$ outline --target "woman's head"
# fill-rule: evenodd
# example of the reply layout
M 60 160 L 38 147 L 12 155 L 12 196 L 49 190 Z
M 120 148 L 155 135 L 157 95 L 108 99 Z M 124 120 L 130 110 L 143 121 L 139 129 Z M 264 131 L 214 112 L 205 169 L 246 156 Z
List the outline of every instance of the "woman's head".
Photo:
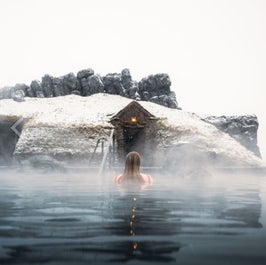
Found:
M 140 173 L 140 154 L 134 151 L 127 154 L 125 162 L 125 167 L 124 172 L 122 176 L 122 180 L 134 180 L 143 181 L 142 177 Z
M 140 165 L 140 157 L 139 153 L 138 153 L 134 151 L 129 153 L 128 153 L 126 157 L 125 164 L 125 169 L 129 170 L 130 171 L 139 171 Z

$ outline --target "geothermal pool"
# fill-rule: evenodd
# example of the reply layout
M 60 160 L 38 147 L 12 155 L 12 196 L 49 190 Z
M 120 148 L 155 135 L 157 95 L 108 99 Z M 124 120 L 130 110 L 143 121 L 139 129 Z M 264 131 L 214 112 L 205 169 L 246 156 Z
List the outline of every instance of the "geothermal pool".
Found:
M 189 264 L 261 264 L 266 264 L 266 176 L 261 174 L 221 174 L 216 172 L 208 176 L 164 176 L 158 173 L 153 173 L 154 185 L 140 189 L 129 190 L 115 187 L 112 181 L 112 174 L 99 177 L 93 174 L 77 173 L 64 174 L 54 173 L 45 174 L 13 171 L 12 172 L 0 171 L 0 264 L 17 264 L 21 265 L 36 264 L 109 264 L 164 264 L 168 263 Z

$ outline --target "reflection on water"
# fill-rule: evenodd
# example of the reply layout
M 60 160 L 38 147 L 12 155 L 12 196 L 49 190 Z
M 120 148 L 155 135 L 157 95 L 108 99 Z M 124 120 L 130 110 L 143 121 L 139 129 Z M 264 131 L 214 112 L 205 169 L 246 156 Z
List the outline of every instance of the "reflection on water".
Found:
M 154 175 L 155 183 L 145 189 L 125 189 L 116 187 L 109 181 L 86 175 L 38 175 L 0 174 L 0 264 L 87 264 L 91 262 L 102 264 L 111 263 L 117 264 L 126 262 L 160 264 L 180 262 L 182 264 L 261 264 L 266 261 L 265 247 L 266 243 L 265 227 L 266 223 L 264 212 L 265 206 L 265 176 L 216 176 L 203 178 L 163 177 Z
M 168 238 L 176 234 L 178 230 L 177 222 L 167 220 L 171 213 L 166 204 L 162 207 L 157 207 L 158 199 L 146 196 L 148 194 L 138 194 L 137 192 L 133 194 L 129 193 L 122 196 L 118 194 L 115 194 L 112 199 L 111 218 L 117 221 L 108 223 L 105 227 L 109 235 L 118 235 L 122 237 L 126 236 L 129 240 L 125 242 L 113 245 L 112 248 L 116 253 L 120 253 L 119 257 L 116 258 L 115 261 L 141 260 L 158 261 L 168 261 L 175 260 L 175 257 L 170 254 L 178 251 L 181 247 L 177 240 L 172 240 Z

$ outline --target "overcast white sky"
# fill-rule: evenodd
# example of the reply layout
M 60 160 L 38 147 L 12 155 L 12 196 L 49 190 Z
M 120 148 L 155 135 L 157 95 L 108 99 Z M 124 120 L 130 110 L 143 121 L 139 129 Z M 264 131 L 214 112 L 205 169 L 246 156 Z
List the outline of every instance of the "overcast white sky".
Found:
M 169 74 L 172 81 L 172 89 L 176 92 L 178 104 L 185 110 L 202 113 L 219 114 L 257 114 L 260 122 L 259 135 L 259 144 L 266 161 L 266 120 L 265 114 L 266 84 L 266 0 L 143 0 L 0 0 L 0 85 L 13 85 L 19 82 L 29 83 L 34 79 L 40 79 L 46 73 L 58 76 L 90 67 L 102 75 L 111 72 L 119 72 L 126 67 L 130 68 L 133 79 L 138 80 L 149 74 L 164 72 Z

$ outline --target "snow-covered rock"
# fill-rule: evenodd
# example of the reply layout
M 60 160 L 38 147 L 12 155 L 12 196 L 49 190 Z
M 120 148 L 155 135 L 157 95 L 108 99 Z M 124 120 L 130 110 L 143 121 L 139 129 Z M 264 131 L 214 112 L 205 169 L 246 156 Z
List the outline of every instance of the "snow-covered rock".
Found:
M 83 97 L 75 95 L 70 95 L 62 97 L 50 98 L 28 98 L 23 102 L 18 102 L 8 99 L 4 99 L 0 101 L 0 115 L 6 115 L 21 116 L 27 121 L 25 124 L 15 150 L 14 154 L 21 157 L 34 154 L 55 155 L 64 157 L 67 156 L 81 156 L 85 154 L 91 154 L 99 137 L 108 137 L 110 133 L 112 126 L 109 122 L 111 117 L 117 113 L 133 100 L 116 95 L 103 94 L 101 93 L 87 97 Z M 159 118 L 157 135 L 159 140 L 158 150 L 171 150 L 174 146 L 179 152 L 176 157 L 180 157 L 180 152 L 185 149 L 188 158 L 188 149 L 193 160 L 193 152 L 201 152 L 216 157 L 222 157 L 233 165 L 252 166 L 261 166 L 261 160 L 234 139 L 211 124 L 202 121 L 201 117 L 195 114 L 175 109 L 172 109 L 150 102 L 139 101 L 140 104 L 153 115 Z M 171 155 L 171 159 L 175 162 L 175 156 Z
M 0 88 L 0 100 L 3 99 L 12 98 L 15 91 L 20 90 L 24 91 L 25 96 L 30 97 L 36 97 L 40 98 L 47 97 L 54 97 L 72 94 L 84 96 L 88 96 L 99 93 L 107 93 L 122 96 L 136 100 L 150 101 L 167 107 L 181 109 L 177 104 L 175 92 L 170 90 L 171 82 L 168 74 L 162 73 L 148 76 L 144 78 L 139 82 L 133 80 L 128 68 L 123 69 L 120 73 L 110 73 L 104 76 L 97 74 L 95 74 L 93 69 L 88 68 L 80 71 L 76 75 L 71 72 L 65 75 L 59 77 L 55 77 L 46 74 L 42 77 L 42 81 L 34 80 L 32 81 L 30 86 L 23 84 L 17 84 L 13 87 L 6 87 Z
M 227 133 L 248 149 L 252 151 L 256 156 L 261 157 L 260 151 L 257 142 L 257 132 L 259 125 L 258 120 L 256 115 L 240 115 L 226 116 L 211 116 L 203 117 L 203 120 L 214 125 L 219 129 Z

